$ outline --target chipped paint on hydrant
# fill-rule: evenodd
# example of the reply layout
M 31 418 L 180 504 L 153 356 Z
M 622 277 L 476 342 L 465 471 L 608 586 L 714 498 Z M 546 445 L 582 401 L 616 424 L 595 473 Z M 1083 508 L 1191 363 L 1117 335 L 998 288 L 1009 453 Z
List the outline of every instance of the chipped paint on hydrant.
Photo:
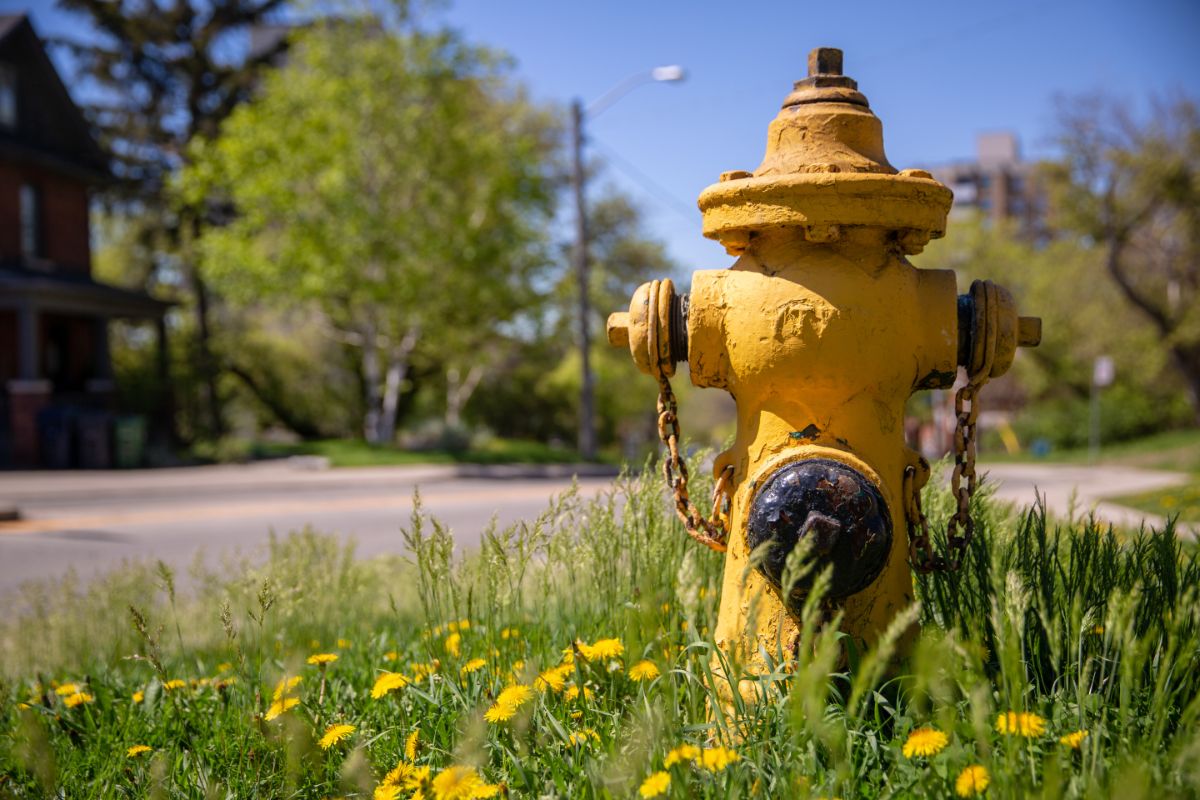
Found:
M 732 446 L 715 459 L 714 476 L 728 476 L 727 551 L 716 639 L 719 646 L 752 675 L 767 672 L 779 655 L 794 657 L 799 635 L 798 616 L 811 581 L 782 586 L 787 554 L 803 538 L 818 567 L 832 570 L 831 600 L 844 612 L 842 628 L 859 647 L 870 646 L 914 597 L 909 551 L 911 504 L 903 495 L 909 485 L 918 493 L 929 467 L 903 440 L 905 401 L 917 390 L 951 388 L 960 365 L 976 384 L 1006 372 L 1018 347 L 1038 344 L 1041 321 L 1018 316 L 1010 294 L 990 282 L 978 281 L 960 297 L 953 271 L 916 269 L 906 258 L 943 234 L 953 194 L 924 170 L 895 170 L 885 157 L 881 124 L 855 82 L 842 74 L 842 51 L 823 47 L 809 55 L 809 77 L 798 82 L 769 128 L 765 159 L 754 172 L 729 171 L 699 196 L 704 236 L 718 240 L 736 260 L 729 269 L 694 272 L 689 295 L 677 295 L 670 281 L 654 281 L 639 288 L 627 313 L 612 314 L 607 325 L 611 344 L 629 347 L 639 369 L 664 381 L 686 359 L 694 385 L 727 390 L 737 403 L 737 436 Z

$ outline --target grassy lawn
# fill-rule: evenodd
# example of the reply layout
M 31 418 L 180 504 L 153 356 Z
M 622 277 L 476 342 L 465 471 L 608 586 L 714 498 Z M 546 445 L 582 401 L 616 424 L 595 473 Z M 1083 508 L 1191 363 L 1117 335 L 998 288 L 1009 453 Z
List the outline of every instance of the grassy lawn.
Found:
M 498 439 L 490 440 L 486 446 L 460 451 L 434 450 L 403 450 L 398 448 L 373 446 L 361 440 L 322 440 L 292 444 L 260 444 L 255 446 L 255 456 L 261 458 L 274 458 L 295 455 L 314 455 L 329 458 L 331 466 L 338 467 L 468 463 L 485 464 L 510 463 L 544 464 L 578 462 L 578 455 L 573 450 L 555 447 L 535 441 Z
M 682 533 L 652 472 L 592 501 L 568 493 L 534 522 L 486 533 L 480 551 L 456 555 L 449 533 L 417 509 L 403 537 L 407 555 L 360 560 L 339 540 L 308 532 L 274 540 L 266 561 L 194 570 L 192 593 L 179 593 L 167 569 L 134 564 L 85 587 L 69 579 L 29 590 L 0 620 L 0 797 L 303 798 L 729 798 L 1122 797 L 1196 797 L 1200 789 L 1200 561 L 1170 536 L 1120 536 L 1081 524 L 1056 529 L 1037 514 L 1017 518 L 976 498 L 977 530 L 961 573 L 923 576 L 916 587 L 922 633 L 907 655 L 886 644 L 847 667 L 845 641 L 836 634 L 837 604 L 809 597 L 801 647 L 777 654 L 777 671 L 753 676 L 727 660 L 724 678 L 713 671 L 722 556 L 697 547 Z M 926 510 L 939 530 L 954 504 L 945 490 L 926 493 Z M 754 696 L 725 708 L 717 698 L 733 684 Z
M 1099 464 L 1117 464 L 1148 469 L 1156 469 L 1200 473 L 1200 429 L 1192 430 L 1163 432 L 1140 439 L 1101 446 Z M 1087 448 L 1067 450 L 1055 450 L 1043 458 L 1036 458 L 1025 452 L 1011 456 L 999 450 L 979 454 L 980 460 L 997 463 L 1025 462 L 1068 463 L 1088 463 L 1091 456 Z

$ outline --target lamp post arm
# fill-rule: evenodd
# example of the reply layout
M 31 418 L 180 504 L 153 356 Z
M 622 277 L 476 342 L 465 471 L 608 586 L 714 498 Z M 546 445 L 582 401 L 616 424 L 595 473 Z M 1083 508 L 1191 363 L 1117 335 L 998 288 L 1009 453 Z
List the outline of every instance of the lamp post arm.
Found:
M 583 113 L 586 118 L 593 118 L 597 116 L 628 93 L 639 86 L 653 81 L 653 71 L 648 70 L 630 76 L 618 83 L 583 109 Z

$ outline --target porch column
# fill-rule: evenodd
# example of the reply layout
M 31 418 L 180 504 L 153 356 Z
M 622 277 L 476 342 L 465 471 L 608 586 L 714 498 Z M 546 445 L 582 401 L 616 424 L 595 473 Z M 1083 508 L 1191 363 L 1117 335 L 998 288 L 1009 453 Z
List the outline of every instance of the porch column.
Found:
M 40 345 L 39 316 L 36 308 L 31 301 L 27 301 L 17 309 L 18 368 L 17 373 L 18 380 L 25 381 L 37 380 L 40 372 Z
M 31 301 L 27 300 L 17 310 L 17 378 L 7 383 L 13 464 L 17 466 L 26 467 L 38 465 L 41 453 L 38 419 L 40 413 L 49 403 L 53 387 L 49 381 L 40 378 L 40 331 L 38 311 Z

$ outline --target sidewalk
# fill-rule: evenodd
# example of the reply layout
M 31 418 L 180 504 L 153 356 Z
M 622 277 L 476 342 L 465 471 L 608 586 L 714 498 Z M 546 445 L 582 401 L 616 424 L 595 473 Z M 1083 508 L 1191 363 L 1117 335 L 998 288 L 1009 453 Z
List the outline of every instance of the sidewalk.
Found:
M 1166 488 L 1187 482 L 1191 476 L 1185 473 L 1147 470 L 1118 466 L 1092 466 L 1068 464 L 990 464 L 980 463 L 978 472 L 997 484 L 996 497 L 1023 507 L 1033 505 L 1038 494 L 1044 497 L 1049 512 L 1059 517 L 1078 516 L 1094 513 L 1099 520 L 1121 526 L 1136 528 L 1144 523 L 1147 527 L 1162 527 L 1166 522 L 1164 518 L 1110 502 L 1107 498 Z M 1194 537 L 1200 532 L 1200 525 L 1193 523 L 1180 523 L 1177 529 L 1180 533 Z

